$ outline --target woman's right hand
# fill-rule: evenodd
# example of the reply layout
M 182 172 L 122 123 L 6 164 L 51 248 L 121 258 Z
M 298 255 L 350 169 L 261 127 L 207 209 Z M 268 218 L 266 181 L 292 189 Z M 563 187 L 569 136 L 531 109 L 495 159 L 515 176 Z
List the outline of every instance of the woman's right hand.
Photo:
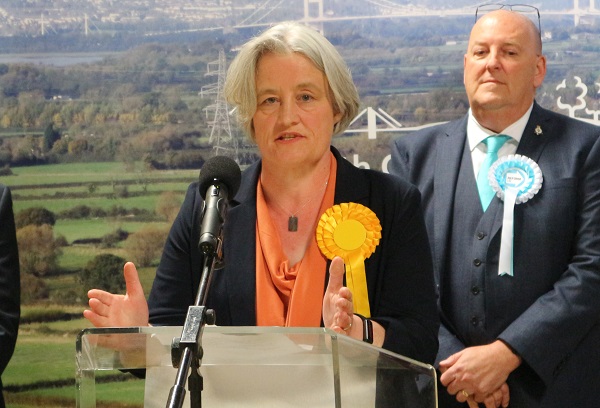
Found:
M 103 290 L 93 289 L 88 292 L 90 310 L 85 310 L 83 313 L 84 317 L 88 320 L 96 327 L 116 327 L 145 326 L 149 326 L 149 314 L 148 307 L 135 265 L 131 262 L 127 262 L 124 266 L 124 274 L 126 285 L 126 295 L 120 295 L 112 294 Z
M 322 316 L 325 327 L 333 330 L 341 334 L 350 335 L 354 318 L 352 298 L 352 293 L 348 288 L 343 286 L 343 282 L 345 271 L 345 264 L 341 257 L 335 257 L 331 263 L 329 271 L 329 280 L 323 300 Z M 358 331 L 361 335 L 363 331 Z

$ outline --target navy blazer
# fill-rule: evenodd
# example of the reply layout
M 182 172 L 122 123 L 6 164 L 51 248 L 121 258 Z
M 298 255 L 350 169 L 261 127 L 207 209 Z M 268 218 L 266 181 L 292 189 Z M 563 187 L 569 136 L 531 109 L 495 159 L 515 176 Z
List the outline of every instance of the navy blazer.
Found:
M 6 367 L 13 353 L 17 337 L 20 313 L 20 274 L 18 252 L 10 188 L 0 184 L 0 376 Z M 5 406 L 2 394 L 2 383 L 0 378 L 0 406 Z
M 535 103 L 516 153 L 532 158 L 541 168 L 543 175 L 543 187 L 533 199 L 515 207 L 514 278 L 497 279 L 497 273 L 486 273 L 486 287 L 481 295 L 485 297 L 485 330 L 490 341 L 501 338 L 523 358 L 524 364 L 509 377 L 511 392 L 517 395 L 521 386 L 538 401 L 544 394 L 547 399 L 541 406 L 599 406 L 594 397 L 600 384 L 598 370 L 600 359 L 600 128 L 547 110 Z M 446 271 L 453 207 L 460 204 L 460 197 L 455 194 L 460 162 L 466 142 L 466 116 L 459 120 L 420 131 L 394 141 L 390 171 L 416 184 L 421 191 L 427 228 L 431 242 L 438 293 L 443 293 L 444 277 L 456 271 Z M 463 335 L 441 310 L 440 346 L 438 361 L 468 346 Z M 494 197 L 498 210 L 488 249 L 487 259 L 497 268 L 503 205 L 498 197 Z
M 438 320 L 431 257 L 418 191 L 415 187 L 395 177 L 375 171 L 359 169 L 344 159 L 332 147 L 337 163 L 337 174 L 334 203 L 356 202 L 369 207 L 378 217 L 382 225 L 382 239 L 375 252 L 365 261 L 369 299 L 372 317 L 386 328 L 384 348 L 432 365 L 437 351 Z M 217 325 L 256 326 L 255 263 L 256 188 L 261 166 L 259 161 L 243 172 L 241 186 L 230 205 L 224 228 L 223 248 L 225 268 L 214 271 L 206 305 L 216 311 Z M 180 212 L 171 229 L 149 298 L 151 323 L 161 325 L 182 325 L 189 305 L 193 304 L 200 280 L 202 257 L 197 248 L 201 215 L 201 200 L 197 183 L 193 183 L 189 188 Z

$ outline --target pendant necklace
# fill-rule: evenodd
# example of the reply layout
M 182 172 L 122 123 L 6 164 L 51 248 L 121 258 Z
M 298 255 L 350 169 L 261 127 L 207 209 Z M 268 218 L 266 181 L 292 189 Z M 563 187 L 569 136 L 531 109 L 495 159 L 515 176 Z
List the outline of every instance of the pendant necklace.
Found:
M 288 232 L 296 232 L 298 229 L 298 217 L 303 211 L 306 206 L 314 200 L 315 196 L 314 196 L 303 203 L 298 210 L 293 213 L 288 211 L 279 204 L 275 203 L 276 205 L 287 213 L 290 214 L 288 220 Z M 321 190 L 321 192 L 326 189 L 329 179 L 329 174 L 326 179 L 323 187 Z

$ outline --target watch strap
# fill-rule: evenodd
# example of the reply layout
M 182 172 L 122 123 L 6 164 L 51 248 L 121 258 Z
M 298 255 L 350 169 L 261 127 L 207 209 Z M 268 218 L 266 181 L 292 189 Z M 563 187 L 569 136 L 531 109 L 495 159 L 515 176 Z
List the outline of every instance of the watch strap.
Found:
M 372 320 L 360 314 L 356 313 L 354 314 L 359 317 L 362 321 L 363 325 L 363 341 L 368 343 L 371 344 L 373 343 L 373 327 Z

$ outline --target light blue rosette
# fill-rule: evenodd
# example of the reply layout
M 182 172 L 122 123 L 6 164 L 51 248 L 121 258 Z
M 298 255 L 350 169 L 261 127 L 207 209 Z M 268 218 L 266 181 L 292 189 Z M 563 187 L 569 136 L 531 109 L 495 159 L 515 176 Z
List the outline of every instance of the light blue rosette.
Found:
M 503 226 L 502 230 L 498 272 L 499 276 L 506 275 L 513 276 L 513 251 L 514 229 L 514 205 L 524 203 L 533 198 L 542 187 L 543 179 L 541 170 L 535 161 L 525 156 L 516 154 L 504 157 L 494 162 L 489 171 L 488 178 L 491 186 L 498 197 L 504 201 Z

